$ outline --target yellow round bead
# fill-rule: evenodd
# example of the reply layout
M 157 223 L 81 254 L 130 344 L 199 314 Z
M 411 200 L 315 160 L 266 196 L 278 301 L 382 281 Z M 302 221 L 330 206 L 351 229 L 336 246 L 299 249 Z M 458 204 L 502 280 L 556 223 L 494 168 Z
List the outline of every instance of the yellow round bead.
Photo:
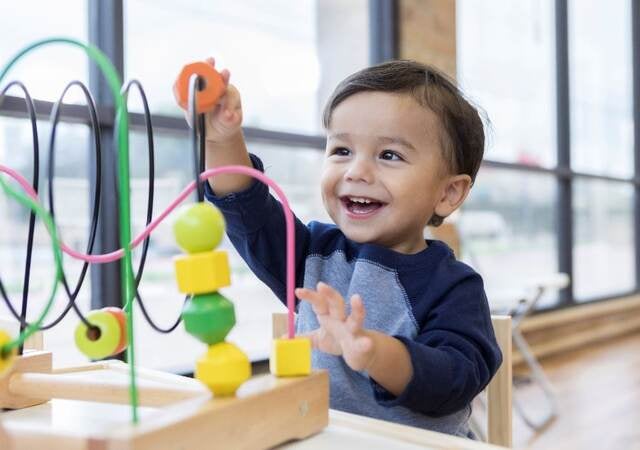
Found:
M 199 359 L 196 364 L 195 377 L 209 387 L 215 396 L 229 396 L 234 394 L 241 384 L 250 378 L 251 374 L 251 367 L 248 357 L 235 345 L 227 342 L 223 342 L 210 346 L 208 352 Z
M 210 203 L 204 202 L 183 206 L 176 213 L 176 218 L 173 227 L 174 235 L 179 246 L 189 254 L 205 252 L 214 250 L 219 244 L 224 237 L 225 225 L 224 217 L 218 208 Z
M 0 377 L 7 373 L 13 365 L 17 353 L 17 349 L 15 348 L 9 352 L 5 354 L 0 352 Z M 11 336 L 3 330 L 0 330 L 0 349 L 6 344 L 11 341 Z

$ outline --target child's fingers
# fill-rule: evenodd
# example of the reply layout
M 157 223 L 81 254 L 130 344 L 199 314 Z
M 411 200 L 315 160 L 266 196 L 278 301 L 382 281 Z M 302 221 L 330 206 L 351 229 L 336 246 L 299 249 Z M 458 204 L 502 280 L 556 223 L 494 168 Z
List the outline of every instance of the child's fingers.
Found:
M 237 89 L 233 85 L 229 85 L 225 94 L 221 97 L 220 102 L 225 110 L 234 112 L 241 109 L 241 100 L 240 95 Z
M 226 87 L 228 85 L 230 77 L 230 73 L 228 69 L 224 69 L 220 71 L 219 72 Z M 209 57 L 204 60 L 213 67 L 215 68 L 215 58 L 211 57 Z
M 350 302 L 351 308 L 351 313 L 347 319 L 347 327 L 351 333 L 355 333 L 362 330 L 366 313 L 363 303 L 362 299 L 359 294 L 354 294 L 351 298 Z
M 230 71 L 227 69 L 223 69 L 223 70 L 219 72 L 223 80 L 225 86 L 228 86 L 230 78 Z
M 328 303 L 329 310 L 329 314 L 334 318 L 339 320 L 344 321 L 346 317 L 344 302 L 344 300 L 341 294 L 333 288 L 327 284 L 320 281 L 317 286 L 318 292 L 322 295 L 324 295 Z
M 296 288 L 295 293 L 296 297 L 311 304 L 314 312 L 318 315 L 324 315 L 329 313 L 328 306 L 326 299 L 319 293 L 313 290 L 305 288 Z

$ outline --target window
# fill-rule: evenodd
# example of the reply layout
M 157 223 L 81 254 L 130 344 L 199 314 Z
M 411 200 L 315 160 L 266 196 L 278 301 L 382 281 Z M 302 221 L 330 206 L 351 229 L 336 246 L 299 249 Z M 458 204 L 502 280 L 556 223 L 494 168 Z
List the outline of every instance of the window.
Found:
M 569 36 L 571 115 L 571 156 L 573 169 L 582 172 L 623 177 L 633 177 L 633 118 L 632 107 L 631 38 L 630 1 L 614 2 L 605 8 L 598 7 L 599 3 L 590 1 L 569 1 Z
M 574 254 L 574 283 L 576 300 L 583 301 L 613 294 L 625 294 L 635 288 L 635 271 L 633 225 L 633 186 L 629 183 L 617 183 L 598 180 L 581 179 L 574 183 L 574 221 L 575 225 Z
M 562 295 L 543 299 L 542 308 L 562 307 L 637 291 L 635 217 L 634 137 L 631 2 L 626 0 L 602 7 L 593 0 L 534 0 L 481 2 L 477 0 L 457 0 L 458 79 L 470 98 L 487 112 L 492 124 L 483 168 L 458 220 L 465 238 L 465 258 L 485 276 L 490 301 L 498 301 L 504 279 L 516 281 L 560 270 L 572 270 L 573 287 Z M 183 64 L 211 55 L 232 72 L 232 81 L 242 91 L 248 147 L 265 161 L 266 173 L 282 185 L 302 220 L 328 220 L 318 193 L 318 167 L 322 159 L 321 111 L 338 80 L 369 64 L 370 31 L 380 24 L 369 23 L 369 11 L 382 2 L 301 0 L 237 1 L 232 10 L 218 2 L 123 1 L 121 18 L 118 2 L 59 1 L 52 4 L 27 0 L 0 6 L 0 26 L 12 30 L 11 40 L 0 41 L 0 61 L 4 62 L 24 46 L 37 39 L 65 35 L 87 42 L 89 34 L 114 44 L 113 54 L 124 58 L 124 79 L 138 78 L 146 90 L 153 115 L 156 150 L 155 214 L 161 211 L 192 178 L 191 145 L 181 113 L 173 100 L 172 84 Z M 63 238 L 77 250 L 87 243 L 90 205 L 91 132 L 77 112 L 65 112 L 58 132 L 55 191 L 57 220 Z M 270 312 L 284 309 L 224 241 L 223 246 L 230 249 L 233 285 L 223 291 L 236 305 L 237 325 L 229 337 L 255 359 L 267 357 Z M 13 68 L 9 78 L 23 80 L 40 106 L 50 108 L 70 80 L 88 81 L 88 60 L 81 50 L 53 45 L 33 53 Z M 154 231 L 140 290 L 150 315 L 162 327 L 174 323 L 184 300 L 175 287 L 172 258 L 178 251 L 169 220 Z M 0 194 L 0 249 L 0 275 L 15 305 L 20 299 L 28 211 Z M 139 309 L 136 325 L 139 362 L 145 366 L 189 370 L 204 348 L 180 328 L 170 335 L 159 335 L 143 322 Z M 6 104 L 0 105 L 0 161 L 30 178 L 32 164 L 30 127 L 22 111 Z M 144 226 L 148 167 L 145 134 L 134 124 L 131 131 L 132 217 L 134 234 Z M 29 317 L 33 318 L 47 296 L 53 276 L 48 236 L 39 222 L 36 233 Z M 72 342 L 77 320 L 72 313 L 47 334 L 47 345 L 56 350 L 56 365 L 85 361 Z M 42 156 L 41 197 L 46 198 L 46 147 L 50 126 L 42 120 L 39 129 Z M 84 313 L 90 310 L 91 285 L 88 276 L 77 302 Z M 102 136 L 113 133 L 109 109 L 99 104 Z M 65 270 L 72 287 L 82 264 L 65 256 Z M 134 92 L 129 102 L 133 122 L 141 124 L 139 97 Z M 567 80 L 570 96 L 567 103 L 558 93 L 555 80 Z M 73 89 L 66 98 L 67 103 L 86 103 L 79 90 Z M 68 300 L 61 289 L 51 319 Z M 103 79 L 91 91 L 108 92 Z M 573 236 L 570 249 L 558 236 Z M 569 205 L 570 220 L 559 205 Z M 104 8 L 115 14 L 91 14 Z M 568 54 L 568 73 L 561 63 Z M 134 267 L 141 253 L 134 251 Z M 8 95 L 22 97 L 17 89 Z
M 125 3 L 125 64 L 127 77 L 140 79 L 147 93 L 153 114 L 183 117 L 173 98 L 172 85 L 180 69 L 188 62 L 214 56 L 219 67 L 230 68 L 232 81 L 242 93 L 244 126 L 262 129 L 315 136 L 321 132 L 321 114 L 324 103 L 339 80 L 368 64 L 368 2 L 364 0 L 350 2 L 284 1 L 266 4 L 255 0 L 237 2 L 233 9 L 211 3 L 189 1 L 178 6 L 171 2 L 130 1 Z M 267 174 L 283 187 L 296 213 L 302 220 L 327 219 L 319 194 L 319 165 L 323 157 L 318 146 L 310 148 L 293 134 L 285 146 L 263 139 L 255 140 L 247 133 L 249 150 L 263 157 Z M 269 354 L 271 313 L 283 309 L 278 300 L 250 271 L 226 240 L 223 246 L 230 251 L 233 285 L 221 291 L 234 302 L 238 321 L 229 338 L 255 359 L 263 359 Z M 169 223 L 160 226 L 153 235 L 141 290 L 151 315 L 161 317 L 158 321 L 166 325 L 174 320 L 182 300 L 176 289 L 171 257 L 178 252 Z M 191 145 L 186 134 L 156 129 L 156 211 L 162 210 L 192 178 Z M 142 322 L 137 321 L 141 363 L 150 366 L 167 364 L 178 367 L 191 367 L 195 358 L 204 352 L 181 327 L 169 336 L 159 336 Z M 136 134 L 133 140 L 139 168 L 131 169 L 135 174 L 132 201 L 136 228 L 144 224 L 146 199 L 146 137 Z M 166 354 L 143 350 L 147 344 L 157 345 L 158 339 L 165 343 Z M 142 111 L 135 94 L 130 99 L 130 110 Z
M 457 5 L 457 54 L 458 78 L 462 88 L 472 101 L 485 111 L 489 119 L 485 161 L 506 163 L 517 167 L 530 166 L 550 169 L 556 165 L 554 75 L 553 68 L 554 19 L 553 2 L 529 0 L 519 2 L 499 1 L 488 7 L 485 3 L 472 0 L 458 0 Z M 490 301 L 497 309 L 509 302 L 508 293 L 518 292 L 518 288 L 536 277 L 543 277 L 557 271 L 556 220 L 556 183 L 553 177 L 543 171 L 501 170 L 485 163 L 467 201 L 461 210 L 460 223 L 468 260 L 484 276 Z M 540 303 L 550 307 L 557 301 L 556 294 Z
M 71 124 L 60 124 L 57 131 L 54 200 L 57 227 L 61 239 L 76 250 L 82 251 L 86 249 L 89 234 L 90 194 L 88 175 L 90 142 L 89 130 L 85 125 Z M 0 197 L 0 230 L 0 246 L 3 256 L 0 260 L 0 276 L 15 309 L 19 312 L 21 307 L 29 218 L 29 211 L 2 193 Z M 44 308 L 50 294 L 54 277 L 53 260 L 49 235 L 41 221 L 36 220 L 29 289 L 28 320 L 34 321 Z M 28 180 L 32 180 L 33 160 L 33 148 L 30 122 L 26 120 L 0 117 L 0 162 L 17 171 Z M 71 310 L 59 324 L 47 332 L 47 347 L 55 351 L 57 364 L 75 363 L 87 360 L 75 348 L 73 333 L 79 318 Z M 47 153 L 50 130 L 48 123 L 39 122 L 38 127 L 41 156 L 39 187 L 39 197 L 48 210 L 48 193 L 45 162 Z M 70 290 L 74 292 L 82 267 L 82 262 L 64 256 L 63 263 Z M 48 324 L 64 310 L 69 298 L 59 284 L 54 305 L 43 324 Z M 90 308 L 91 281 L 88 272 L 77 299 L 78 306 L 85 314 Z M 2 301 L 0 316 L 8 317 L 10 313 Z
M 538 0 L 492 2 L 490 7 L 475 0 L 461 0 L 457 2 L 458 25 L 458 76 L 470 95 L 488 112 L 492 127 L 484 166 L 460 219 L 470 238 L 466 241 L 490 289 L 494 281 L 542 275 L 541 271 L 569 271 L 573 282 L 560 303 L 545 298 L 540 307 L 562 306 L 627 294 L 638 289 L 635 271 L 636 241 L 634 234 L 634 158 L 632 70 L 631 1 L 622 1 L 603 9 L 596 2 Z M 494 228 L 506 228 L 499 240 L 483 236 Z M 568 101 L 556 91 L 567 88 L 569 93 Z M 560 213 L 565 206 L 572 210 L 570 215 Z M 572 246 L 564 245 L 572 238 Z
M 604 179 L 584 177 L 576 179 L 573 187 L 574 199 L 573 212 L 575 231 L 573 255 L 574 259 L 574 283 L 576 300 L 580 302 L 617 294 L 622 295 L 636 289 L 633 225 L 633 185 L 630 178 L 634 176 L 631 38 L 631 3 L 627 1 L 616 2 L 607 8 L 597 8 L 597 3 L 569 1 L 569 57 L 570 67 L 571 161 L 574 172 L 604 176 Z
M 459 214 L 459 228 L 464 239 L 463 258 L 483 276 L 490 305 L 497 310 L 514 304 L 514 292 L 520 292 L 523 285 L 538 277 L 544 277 L 557 270 L 555 225 L 557 217 L 553 202 L 556 197 L 556 183 L 552 176 L 546 174 L 526 173 L 487 167 L 481 169 L 474 188 Z M 556 300 L 554 294 L 540 303 L 549 305 Z
M 234 3 L 233 9 L 223 2 L 203 2 L 192 0 L 181 2 L 143 0 L 126 2 L 126 38 L 125 45 L 127 76 L 140 79 L 148 92 L 153 112 L 181 116 L 172 95 L 172 84 L 184 64 L 211 56 L 217 59 L 219 68 L 230 68 L 232 82 L 240 90 L 243 100 L 244 125 L 303 133 L 319 133 L 322 106 L 338 80 L 368 64 L 368 11 L 366 0 L 343 2 L 327 2 L 312 0 L 263 2 L 258 0 L 246 0 Z
M 89 197 L 88 184 L 88 160 L 91 147 L 88 127 L 81 125 L 62 124 L 58 127 L 55 200 L 61 235 L 76 249 L 83 249 L 88 238 Z M 0 29 L 11 30 L 11 39 L 0 39 L 0 61 L 3 65 L 21 49 L 36 40 L 63 35 L 87 41 L 87 5 L 85 0 L 64 0 L 57 2 L 44 2 L 26 0 L 21 2 L 3 2 L 0 6 Z M 57 101 L 65 86 L 72 80 L 80 80 L 87 83 L 87 61 L 85 55 L 77 49 L 60 46 L 37 49 L 16 64 L 3 82 L 2 87 L 12 80 L 22 80 L 34 99 Z M 22 296 L 29 214 L 23 207 L 0 193 L 0 245 L 2 257 L 0 261 L 0 276 L 16 310 L 20 310 Z M 7 165 L 31 181 L 33 164 L 33 149 L 30 123 L 26 120 L 0 117 L 0 163 Z M 49 235 L 40 221 L 36 221 L 35 240 L 30 281 L 28 320 L 36 320 L 50 294 L 54 275 Z M 78 320 L 71 310 L 60 324 L 47 332 L 47 347 L 53 349 L 56 355 L 55 364 L 73 363 L 87 360 L 74 348 L 73 331 Z M 47 199 L 45 162 L 50 129 L 47 122 L 39 122 L 38 129 L 41 152 L 40 199 Z M 46 325 L 61 313 L 68 301 L 63 286 L 59 286 L 54 306 L 45 320 Z M 74 289 L 82 264 L 65 257 L 65 268 L 71 289 Z M 89 311 L 91 287 L 89 273 L 79 294 L 77 302 L 82 311 Z M 71 89 L 65 98 L 66 103 L 86 103 L 80 89 Z M 13 87 L 7 95 L 21 97 L 23 92 Z M 10 313 L 1 301 L 0 316 L 7 317 Z M 78 202 L 64 202 L 71 192 Z
M 368 64 L 368 2 L 364 0 L 350 2 L 284 1 L 266 4 L 255 0 L 237 2 L 232 10 L 222 5 L 190 1 L 178 6 L 171 2 L 130 1 L 125 3 L 125 64 L 127 77 L 140 79 L 147 93 L 153 114 L 183 117 L 173 98 L 172 85 L 180 69 L 188 62 L 214 56 L 219 67 L 231 69 L 231 81 L 242 93 L 244 125 L 256 129 L 293 133 L 285 146 L 265 139 L 255 140 L 247 133 L 249 150 L 264 158 L 266 173 L 283 187 L 296 213 L 302 220 L 327 219 L 319 194 L 319 166 L 323 157 L 318 145 L 311 148 L 296 136 L 300 134 L 315 137 L 321 132 L 321 114 L 324 103 L 339 80 Z M 221 291 L 235 304 L 237 323 L 229 337 L 254 359 L 264 359 L 269 355 L 271 314 L 284 308 L 271 292 L 254 276 L 226 240 L 223 246 L 230 252 L 233 285 Z M 176 290 L 172 256 L 180 251 L 175 243 L 169 222 L 154 232 L 141 289 L 143 297 L 151 315 L 164 325 L 174 321 L 183 300 Z M 186 133 L 156 129 L 156 211 L 161 211 L 192 178 L 190 142 Z M 137 321 L 140 363 L 149 366 L 192 367 L 194 361 L 204 350 L 180 327 L 170 335 L 158 335 L 142 321 Z M 132 201 L 136 228 L 144 224 L 146 199 L 146 137 L 136 133 L 133 139 L 138 167 L 131 171 L 135 174 Z M 142 111 L 133 94 L 129 104 L 132 111 Z M 151 351 L 159 342 L 168 350 L 162 354 Z
M 0 24 L 15 31 L 12 41 L 0 42 L 0 61 L 5 61 L 25 45 L 43 37 L 68 36 L 87 42 L 90 12 L 98 40 L 115 43 L 115 54 L 124 54 L 125 78 L 136 78 L 143 83 L 153 114 L 156 154 L 155 213 L 161 212 L 192 178 L 191 145 L 182 116 L 173 99 L 172 84 L 183 64 L 212 55 L 218 58 L 220 66 L 232 69 L 232 82 L 242 91 L 249 149 L 264 157 L 267 173 L 284 187 L 297 214 L 304 220 L 325 219 L 318 189 L 318 166 L 322 158 L 321 109 L 338 80 L 368 64 L 369 5 L 367 0 L 345 2 L 295 1 L 281 0 L 267 4 L 254 0 L 238 1 L 232 9 L 212 3 L 188 1 L 176 6 L 173 2 L 123 1 L 124 36 L 115 35 L 119 22 L 118 3 L 66 0 L 49 6 L 29 0 L 0 11 Z M 55 188 L 56 216 L 64 239 L 77 250 L 86 246 L 89 217 L 90 130 L 85 124 L 71 123 L 87 119 L 63 114 L 58 133 Z M 271 312 L 284 308 L 243 263 L 227 241 L 222 246 L 230 249 L 234 284 L 223 292 L 236 303 L 237 323 L 229 338 L 240 345 L 253 360 L 267 357 Z M 50 46 L 32 53 L 12 70 L 11 78 L 25 81 L 33 97 L 49 108 L 72 79 L 87 82 L 88 59 L 80 50 L 62 46 Z M 153 235 L 140 292 L 151 317 L 161 326 L 167 327 L 178 317 L 184 298 L 176 289 L 172 258 L 178 252 L 169 221 L 164 222 Z M 196 357 L 205 350 L 180 327 L 169 335 L 159 335 L 144 322 L 137 307 L 136 337 L 139 363 L 154 367 L 169 367 L 190 370 Z M 0 216 L 0 229 L 13 231 L 0 237 L 4 258 L 0 266 L 0 274 L 13 300 L 18 298 L 22 284 L 21 262 L 24 257 L 27 211 L 0 195 L 0 208 L 10 213 Z M 0 105 L 0 161 L 28 176 L 31 165 L 30 129 L 23 112 Z M 148 164 L 145 133 L 133 125 L 130 137 L 132 224 L 135 235 L 145 224 Z M 52 259 L 46 234 L 39 225 L 33 266 L 39 278 L 31 284 L 31 306 L 46 299 Z M 47 334 L 47 345 L 56 349 L 56 364 L 76 363 L 85 359 L 73 346 L 73 330 L 78 320 L 71 315 Z M 98 104 L 102 137 L 113 133 L 109 109 Z M 79 296 L 79 306 L 85 314 L 91 309 L 89 276 Z M 141 103 L 135 92 L 129 99 L 132 123 L 140 120 Z M 65 256 L 65 267 L 69 281 L 75 280 L 81 264 Z M 40 123 L 41 160 L 45 166 L 48 124 Z M 65 102 L 85 104 L 83 96 L 74 89 L 68 95 Z M 91 91 L 98 100 L 107 90 L 103 79 Z M 67 298 L 60 290 L 55 309 L 64 307 Z M 140 259 L 140 250 L 134 251 L 134 268 Z M 9 95 L 21 97 L 22 93 L 10 91 Z M 62 202 L 73 195 L 74 202 Z M 15 22 L 25 23 L 16 29 Z M 156 351 L 159 345 L 167 351 Z
M 54 2 L 43 2 L 35 0 L 25 0 L 20 2 L 1 2 L 0 7 L 0 30 L 10 30 L 10 39 L 5 38 L 0 40 L 0 61 L 3 65 L 21 49 L 37 40 L 57 36 L 66 36 L 86 41 L 88 36 L 87 27 L 87 5 L 85 0 L 62 0 Z M 25 57 L 13 68 L 7 81 L 17 79 L 26 84 L 32 97 L 42 100 L 57 101 L 64 87 L 72 80 L 87 81 L 88 60 L 82 51 L 66 46 L 52 46 L 36 50 Z M 84 103 L 84 98 L 80 92 L 73 90 L 65 101 Z
M 525 0 L 516 2 L 502 0 L 488 4 L 475 0 L 458 0 L 457 5 L 457 53 L 458 79 L 462 87 L 471 99 L 487 112 L 492 123 L 489 146 L 485 157 L 490 160 L 511 162 L 535 166 L 552 167 L 556 164 L 555 129 L 554 77 L 553 67 L 554 19 L 552 1 Z

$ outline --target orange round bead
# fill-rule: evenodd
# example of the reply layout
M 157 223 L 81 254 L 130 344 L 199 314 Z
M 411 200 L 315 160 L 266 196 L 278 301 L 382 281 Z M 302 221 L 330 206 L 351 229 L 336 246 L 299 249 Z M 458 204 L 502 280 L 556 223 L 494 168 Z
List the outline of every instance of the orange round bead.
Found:
M 209 63 L 203 62 L 194 62 L 183 67 L 174 84 L 173 89 L 175 98 L 178 104 L 185 110 L 188 108 L 189 84 L 190 77 L 195 73 L 202 78 L 204 82 L 204 87 L 196 93 L 196 111 L 199 113 L 207 112 L 214 109 L 220 96 L 224 93 L 225 87 L 222 77 Z
M 114 355 L 120 353 L 126 349 L 128 343 L 127 336 L 126 321 L 126 317 L 125 313 L 121 308 L 115 307 L 106 307 L 101 309 L 113 315 L 117 319 L 120 326 L 121 334 L 119 343 L 114 352 Z

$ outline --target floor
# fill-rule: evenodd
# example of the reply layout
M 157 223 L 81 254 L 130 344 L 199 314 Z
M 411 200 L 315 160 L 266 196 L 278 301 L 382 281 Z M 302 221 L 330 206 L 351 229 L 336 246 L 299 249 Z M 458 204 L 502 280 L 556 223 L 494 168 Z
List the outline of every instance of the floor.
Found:
M 559 416 L 540 433 L 534 433 L 514 412 L 514 449 L 589 449 L 600 450 L 611 449 L 640 450 L 640 334 L 635 333 L 563 355 L 549 358 L 543 361 L 543 367 L 556 391 L 559 407 Z M 514 391 L 524 406 L 533 412 L 540 412 L 543 405 L 538 398 L 542 395 L 533 385 L 523 384 Z

